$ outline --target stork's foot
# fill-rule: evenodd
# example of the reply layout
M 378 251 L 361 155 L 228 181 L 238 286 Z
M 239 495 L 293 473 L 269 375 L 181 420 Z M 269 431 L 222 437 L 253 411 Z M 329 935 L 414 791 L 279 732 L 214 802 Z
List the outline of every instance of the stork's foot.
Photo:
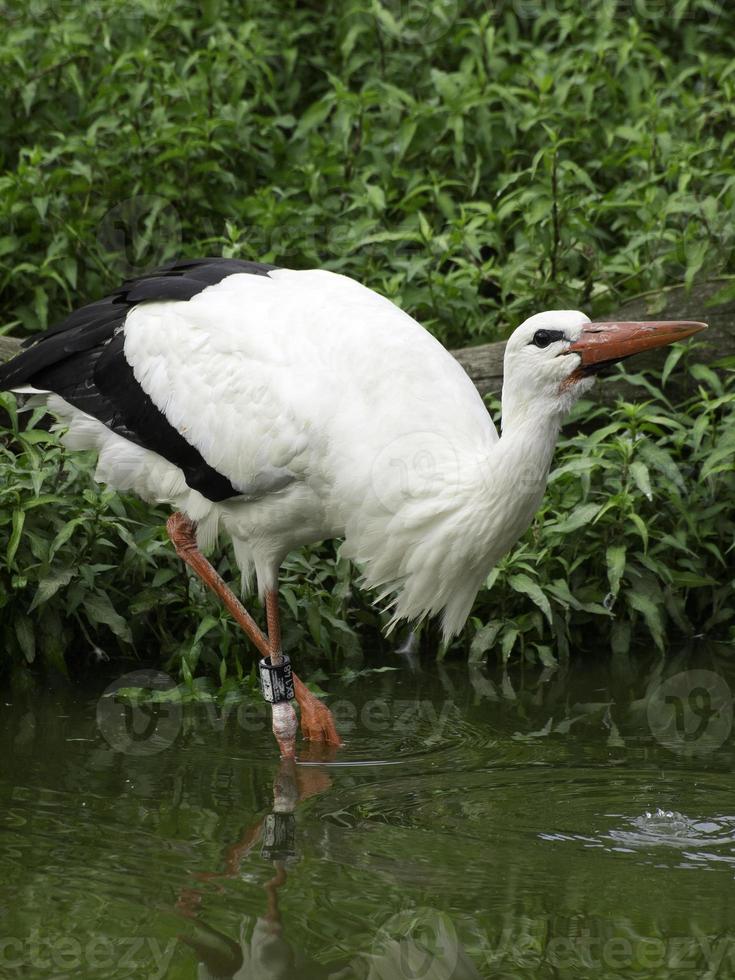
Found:
M 337 731 L 332 713 L 306 686 L 300 679 L 294 677 L 295 691 L 296 698 L 299 705 L 301 717 L 301 728 L 303 737 L 308 740 L 319 741 L 338 747 L 343 744 Z

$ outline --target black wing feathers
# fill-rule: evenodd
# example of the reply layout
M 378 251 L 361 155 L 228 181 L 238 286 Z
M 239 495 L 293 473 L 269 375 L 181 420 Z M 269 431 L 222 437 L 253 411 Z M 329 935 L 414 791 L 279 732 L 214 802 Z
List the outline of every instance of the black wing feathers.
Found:
M 21 353 L 0 369 L 0 391 L 31 384 L 38 389 L 54 392 L 79 409 L 96 418 L 117 434 L 164 457 L 182 469 L 188 485 L 211 500 L 220 501 L 238 494 L 228 479 L 206 463 L 197 450 L 174 428 L 139 385 L 124 355 L 124 324 L 128 313 L 136 304 L 148 301 L 187 300 L 230 275 L 241 273 L 267 276 L 274 266 L 234 259 L 212 258 L 174 263 L 125 283 L 110 296 L 74 311 L 62 322 L 39 336 L 27 340 Z
M 120 331 L 106 347 L 96 366 L 95 379 L 100 389 L 114 407 L 114 415 L 111 421 L 104 423 L 117 432 L 131 432 L 133 441 L 173 462 L 184 471 L 187 484 L 211 500 L 220 501 L 238 494 L 228 479 L 207 464 L 197 450 L 174 428 L 169 424 L 165 416 L 139 386 L 134 376 L 133 370 L 124 357 L 123 347 L 124 335 Z M 139 433 L 145 433 L 145 442 L 140 439 Z

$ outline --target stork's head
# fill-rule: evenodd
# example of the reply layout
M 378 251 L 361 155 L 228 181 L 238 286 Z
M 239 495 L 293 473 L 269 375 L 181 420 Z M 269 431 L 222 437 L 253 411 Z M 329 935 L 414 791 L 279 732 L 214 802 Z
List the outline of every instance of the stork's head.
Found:
M 577 311 L 548 311 L 530 317 L 514 331 L 507 343 L 504 361 L 503 418 L 506 422 L 511 415 L 517 419 L 538 417 L 540 413 L 561 417 L 572 405 L 576 399 L 593 385 L 595 375 L 606 366 L 643 351 L 667 345 L 690 336 L 706 327 L 704 323 L 689 321 L 631 321 L 591 322 L 585 314 Z

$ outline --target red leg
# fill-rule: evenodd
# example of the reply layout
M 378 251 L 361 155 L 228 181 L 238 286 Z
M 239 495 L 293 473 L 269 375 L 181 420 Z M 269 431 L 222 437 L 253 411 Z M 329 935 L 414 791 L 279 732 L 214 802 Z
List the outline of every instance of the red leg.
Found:
M 220 599 L 263 656 L 269 656 L 271 651 L 268 639 L 210 563 L 199 550 L 196 539 L 195 524 L 183 514 L 176 512 L 167 520 L 167 531 L 177 554 Z
M 272 713 L 273 721 L 273 731 L 279 745 L 281 757 L 285 759 L 295 759 L 295 739 L 298 723 L 294 709 L 290 701 L 273 705 Z M 265 600 L 269 650 L 268 655 L 272 664 L 277 665 L 282 661 L 280 623 L 278 607 L 278 595 L 277 590 L 267 590 Z
M 279 663 L 282 655 L 282 651 L 278 594 L 277 590 L 267 590 L 265 600 L 267 625 L 271 662 L 275 664 Z
M 277 590 L 270 590 L 266 595 L 266 612 L 268 631 L 267 638 L 244 607 L 197 547 L 195 524 L 183 514 L 176 512 L 167 520 L 167 531 L 178 555 L 220 599 L 263 656 L 270 657 L 273 663 L 279 663 L 281 656 L 281 637 Z M 300 708 L 302 732 L 305 738 L 323 741 L 336 746 L 342 745 L 331 712 L 294 674 L 295 695 Z M 289 704 L 274 705 L 273 728 L 283 757 L 292 757 L 294 753 L 295 717 Z
M 309 740 L 322 741 L 335 746 L 341 746 L 342 742 L 337 732 L 333 716 L 329 708 L 310 692 L 304 683 L 294 674 L 295 695 L 300 709 L 302 735 Z M 266 593 L 266 610 L 269 636 L 272 646 L 271 658 L 277 652 L 280 657 L 281 644 L 280 622 L 277 591 L 272 590 Z
M 268 639 L 209 562 L 198 549 L 194 523 L 181 513 L 175 513 L 167 520 L 167 531 L 177 553 L 194 571 L 207 586 L 217 595 L 264 657 L 270 657 L 273 651 Z M 295 757 L 295 737 L 298 725 L 294 709 L 289 702 L 273 705 L 272 726 L 282 757 L 291 758 Z

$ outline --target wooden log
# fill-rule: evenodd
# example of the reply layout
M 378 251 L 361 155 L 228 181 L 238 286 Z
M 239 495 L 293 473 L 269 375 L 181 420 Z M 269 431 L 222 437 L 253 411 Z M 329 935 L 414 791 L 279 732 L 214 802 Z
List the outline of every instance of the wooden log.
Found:
M 19 339 L 7 336 L 0 336 L 0 363 L 10 359 L 12 357 L 19 351 L 21 343 Z
M 609 320 L 671 319 L 703 320 L 709 323 L 709 330 L 699 338 L 701 360 L 710 363 L 735 355 L 735 277 L 727 279 L 714 279 L 697 284 L 689 292 L 682 286 L 671 287 L 634 298 L 603 318 Z M 459 349 L 453 352 L 481 393 L 499 395 L 502 387 L 505 341 Z M 619 397 L 632 398 L 637 389 L 624 380 L 612 378 L 596 386 L 592 396 L 606 403 L 612 403 Z M 637 356 L 634 368 L 661 368 L 667 355 L 666 349 Z M 679 395 L 685 394 L 694 384 L 685 370 L 673 371 L 670 382 L 672 391 Z M 16 338 L 0 335 L 0 362 L 7 360 L 19 350 L 21 341 Z M 731 287 L 731 298 L 724 302 L 714 301 L 714 297 L 726 287 Z
M 716 362 L 726 357 L 735 356 L 735 278 L 705 281 L 696 285 L 689 292 L 683 286 L 675 286 L 637 297 L 625 303 L 614 312 L 599 318 L 605 320 L 686 319 L 708 322 L 709 330 L 697 338 L 699 359 L 706 363 Z M 453 352 L 482 394 L 500 395 L 505 342 L 500 342 L 461 349 Z M 631 398 L 640 390 L 623 380 L 611 377 L 595 387 L 590 396 L 611 405 L 618 397 Z M 644 368 L 655 369 L 662 367 L 667 355 L 666 348 L 637 356 L 630 366 L 633 371 Z M 694 387 L 694 382 L 684 369 L 673 371 L 669 384 L 673 392 L 681 397 Z M 714 303 L 714 297 L 726 287 L 731 287 L 731 299 Z

